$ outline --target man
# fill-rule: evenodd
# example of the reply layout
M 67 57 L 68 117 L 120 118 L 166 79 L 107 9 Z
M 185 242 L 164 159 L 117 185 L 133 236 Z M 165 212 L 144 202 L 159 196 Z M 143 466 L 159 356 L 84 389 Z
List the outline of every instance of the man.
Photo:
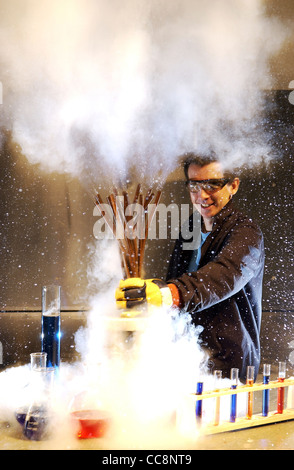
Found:
M 255 366 L 255 378 L 258 371 L 260 360 L 260 344 L 259 339 L 261 316 L 262 285 L 264 264 L 264 255 L 263 236 L 258 226 L 250 219 L 234 208 L 231 200 L 238 190 L 240 182 L 239 178 L 226 174 L 221 165 L 215 158 L 202 160 L 192 154 L 185 160 L 184 169 L 192 203 L 202 217 L 201 245 L 195 252 L 183 249 L 184 239 L 180 236 L 176 243 L 171 260 L 166 284 L 157 280 L 130 280 L 122 281 L 116 295 L 118 305 L 130 307 L 138 302 L 146 301 L 154 304 L 169 303 L 189 312 L 195 325 L 201 325 L 203 329 L 200 338 L 203 347 L 209 352 L 211 371 L 221 369 L 224 377 L 229 377 L 231 367 L 238 368 L 241 381 L 246 381 L 246 369 L 249 364 Z

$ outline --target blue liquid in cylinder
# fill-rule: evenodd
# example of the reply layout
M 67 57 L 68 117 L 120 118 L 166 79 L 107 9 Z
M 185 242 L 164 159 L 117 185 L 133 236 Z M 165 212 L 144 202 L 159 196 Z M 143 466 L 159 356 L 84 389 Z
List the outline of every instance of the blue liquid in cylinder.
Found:
M 47 352 L 47 367 L 59 367 L 60 363 L 60 315 L 42 315 L 42 352 Z

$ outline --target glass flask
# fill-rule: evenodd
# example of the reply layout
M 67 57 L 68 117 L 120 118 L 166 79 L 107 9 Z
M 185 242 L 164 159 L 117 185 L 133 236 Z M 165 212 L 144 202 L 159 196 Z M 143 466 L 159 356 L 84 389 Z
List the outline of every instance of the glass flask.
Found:
M 26 416 L 30 403 L 32 394 L 33 382 L 34 382 L 33 377 L 33 373 L 37 371 L 38 369 L 42 369 L 46 368 L 47 354 L 43 352 L 30 353 L 30 372 L 28 381 L 21 390 L 21 394 L 15 414 L 17 420 L 22 427 L 25 421 Z
M 33 353 L 31 356 L 31 361 L 30 380 L 24 391 L 24 398 L 26 402 L 16 410 L 15 415 L 16 419 L 21 426 L 25 437 L 31 440 L 42 440 L 48 433 L 52 416 L 51 403 L 51 399 L 53 387 L 55 368 L 46 368 L 46 353 Z

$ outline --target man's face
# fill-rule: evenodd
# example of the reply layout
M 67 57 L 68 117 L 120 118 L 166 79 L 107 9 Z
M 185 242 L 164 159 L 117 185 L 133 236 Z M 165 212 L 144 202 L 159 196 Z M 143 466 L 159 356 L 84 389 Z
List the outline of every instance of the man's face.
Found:
M 221 188 L 215 191 L 205 190 L 205 184 L 196 191 L 198 192 L 190 192 L 191 201 L 201 215 L 205 218 L 210 219 L 219 213 L 237 191 L 239 186 L 239 179 L 234 177 L 234 180 L 227 183 Z M 195 164 L 191 164 L 188 169 L 188 178 L 193 181 L 212 180 L 219 180 L 225 177 L 224 176 L 221 166 L 219 162 L 213 162 L 201 167 Z

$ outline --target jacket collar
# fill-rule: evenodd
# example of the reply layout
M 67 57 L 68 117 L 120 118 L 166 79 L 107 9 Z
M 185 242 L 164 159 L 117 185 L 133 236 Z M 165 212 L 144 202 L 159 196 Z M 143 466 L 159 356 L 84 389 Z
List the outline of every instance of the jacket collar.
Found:
M 236 210 L 233 204 L 232 200 L 231 199 L 215 217 L 214 217 L 212 230 L 213 230 L 217 227 L 222 225 L 224 220 Z

